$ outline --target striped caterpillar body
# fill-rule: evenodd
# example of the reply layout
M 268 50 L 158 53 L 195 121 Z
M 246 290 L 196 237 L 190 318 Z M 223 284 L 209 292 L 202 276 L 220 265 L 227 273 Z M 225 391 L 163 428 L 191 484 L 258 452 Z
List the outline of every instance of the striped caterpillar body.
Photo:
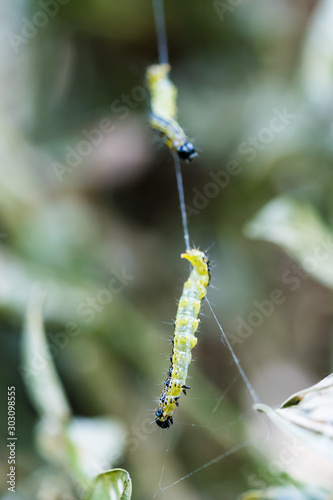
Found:
M 175 330 L 173 342 L 173 349 L 171 357 L 171 364 L 161 397 L 160 396 L 159 406 L 155 414 L 155 420 L 158 426 L 162 428 L 169 428 L 173 422 L 173 412 L 176 406 L 179 406 L 179 399 L 182 391 L 186 395 L 186 389 L 190 388 L 185 384 L 189 365 L 191 361 L 191 350 L 197 344 L 197 339 L 194 334 L 198 328 L 199 322 L 198 316 L 201 308 L 201 300 L 205 297 L 210 279 L 209 268 L 209 261 L 205 254 L 197 249 L 190 249 L 180 256 L 186 259 L 192 264 L 193 268 L 188 279 L 185 283 L 183 288 L 183 292 L 179 302 L 175 324 Z
M 149 122 L 152 128 L 161 134 L 164 138 L 165 144 L 173 151 L 177 153 L 180 158 L 188 162 L 197 156 L 197 154 L 192 143 L 190 142 L 185 133 L 177 121 L 177 107 L 176 103 L 177 95 L 177 89 L 168 77 L 170 70 L 170 65 L 166 63 L 164 64 L 158 64 L 148 67 L 147 72 L 147 80 L 151 97 L 151 112 Z

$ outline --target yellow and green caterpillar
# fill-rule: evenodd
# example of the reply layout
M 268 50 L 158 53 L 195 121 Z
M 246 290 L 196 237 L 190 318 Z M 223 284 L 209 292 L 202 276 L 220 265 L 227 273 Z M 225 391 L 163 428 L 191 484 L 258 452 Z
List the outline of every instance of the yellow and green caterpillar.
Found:
M 159 406 L 155 414 L 155 420 L 158 426 L 162 428 L 169 428 L 173 422 L 173 412 L 176 406 L 179 406 L 179 399 L 182 391 L 186 395 L 186 389 L 191 388 L 186 383 L 188 368 L 191 361 L 191 350 L 196 345 L 197 341 L 195 334 L 198 328 L 199 322 L 198 316 L 200 311 L 202 299 L 205 297 L 210 279 L 209 261 L 205 254 L 197 249 L 190 249 L 180 256 L 186 259 L 192 264 L 193 268 L 188 279 L 185 283 L 178 307 L 175 324 L 175 330 L 173 342 L 173 349 L 171 357 L 171 365 L 168 372 L 168 377 L 164 385 L 163 391 L 159 401 Z
M 170 65 L 166 63 L 149 66 L 147 70 L 147 81 L 150 92 L 151 100 L 151 112 L 149 122 L 152 128 L 161 134 L 164 138 L 165 144 L 173 151 L 177 153 L 180 158 L 188 162 L 197 156 L 197 154 L 194 147 L 177 121 L 177 107 L 176 103 L 177 95 L 177 90 L 175 86 L 169 78 Z

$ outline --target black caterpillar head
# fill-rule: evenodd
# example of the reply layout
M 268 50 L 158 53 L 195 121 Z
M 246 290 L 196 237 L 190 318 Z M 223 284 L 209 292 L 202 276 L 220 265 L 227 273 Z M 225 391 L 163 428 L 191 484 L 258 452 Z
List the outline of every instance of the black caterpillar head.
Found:
M 173 420 L 172 416 L 169 416 L 165 419 L 167 420 L 161 420 L 160 418 L 162 415 L 162 410 L 160 409 L 158 409 L 156 413 L 156 417 L 155 421 L 158 426 L 164 429 L 167 428 L 168 428 L 173 424 Z
M 192 160 L 197 156 L 198 156 L 197 152 L 195 150 L 194 146 L 191 142 L 187 141 L 183 145 L 178 147 L 177 150 L 178 155 L 181 159 L 186 161 L 188 162 Z

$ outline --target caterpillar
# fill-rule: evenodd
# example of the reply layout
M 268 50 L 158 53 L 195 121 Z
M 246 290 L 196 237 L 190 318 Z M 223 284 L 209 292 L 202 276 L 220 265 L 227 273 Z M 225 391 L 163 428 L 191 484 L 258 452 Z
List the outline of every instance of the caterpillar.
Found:
M 175 324 L 175 328 L 172 354 L 170 359 L 171 363 L 160 399 L 158 408 L 155 414 L 155 420 L 158 426 L 162 428 L 169 428 L 173 423 L 173 411 L 177 405 L 178 408 L 181 391 L 186 395 L 186 390 L 191 388 L 186 383 L 188 368 L 191 361 L 191 350 L 197 344 L 197 339 L 194 335 L 198 328 L 199 322 L 198 315 L 200 311 L 202 299 L 205 297 L 210 279 L 210 272 L 209 261 L 205 254 L 197 249 L 189 249 L 180 256 L 186 259 L 192 264 L 193 268 L 188 279 L 185 283 L 178 307 Z
M 177 94 L 177 90 L 174 84 L 170 80 L 168 75 L 171 69 L 169 64 L 164 63 L 149 66 L 147 70 L 147 81 L 150 92 L 151 100 L 151 111 L 149 120 L 150 126 L 164 137 L 165 144 L 173 151 L 177 153 L 180 158 L 188 162 L 198 155 L 194 147 L 177 121 L 177 107 L 176 102 Z

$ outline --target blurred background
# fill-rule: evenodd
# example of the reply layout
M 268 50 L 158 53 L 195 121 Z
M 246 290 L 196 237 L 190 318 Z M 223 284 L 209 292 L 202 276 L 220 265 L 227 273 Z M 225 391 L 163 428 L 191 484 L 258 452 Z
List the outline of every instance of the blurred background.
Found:
M 80 497 L 68 467 L 56 460 L 58 442 L 46 443 L 53 429 L 35 431 L 42 412 L 25 386 L 21 344 L 24 319 L 34 286 L 46 293 L 43 315 L 50 351 L 72 414 L 94 424 L 90 430 L 78 429 L 84 443 L 102 429 L 99 444 L 111 436 L 96 418 L 117 426 L 109 447 L 118 450 L 109 466 L 126 468 L 133 480 L 134 498 L 195 499 L 234 499 L 250 488 L 284 484 L 280 474 L 286 472 L 296 479 L 333 489 L 331 476 L 299 463 L 299 458 L 276 469 L 268 466 L 279 454 L 279 443 L 268 445 L 260 452 L 250 445 L 201 469 L 205 464 L 246 440 L 256 444 L 262 421 L 251 410 L 252 403 L 221 339 L 217 325 L 205 303 L 188 383 L 193 387 L 187 398 L 183 397 L 170 431 L 159 430 L 153 421 L 155 408 L 167 373 L 177 302 L 190 267 L 180 259 L 184 244 L 172 156 L 150 131 L 147 122 L 149 98 L 145 83 L 145 68 L 158 60 L 151 1 L 73 0 L 1 1 L 0 12 L 1 33 L 0 186 L 1 441 L 5 445 L 7 433 L 7 386 L 16 386 L 17 468 L 17 499 L 47 500 Z M 332 0 L 184 1 L 165 3 L 172 78 L 178 89 L 179 121 L 194 142 L 200 157 L 182 167 L 191 241 L 209 254 L 212 264 L 212 284 L 207 295 L 261 401 L 275 407 L 296 391 L 315 383 L 332 371 L 333 207 L 332 157 L 333 77 L 333 4 Z M 37 349 L 27 354 L 37 377 L 42 378 L 44 366 Z M 1 447 L 1 486 L 6 494 L 7 450 Z M 190 473 L 188 478 L 162 490 Z

